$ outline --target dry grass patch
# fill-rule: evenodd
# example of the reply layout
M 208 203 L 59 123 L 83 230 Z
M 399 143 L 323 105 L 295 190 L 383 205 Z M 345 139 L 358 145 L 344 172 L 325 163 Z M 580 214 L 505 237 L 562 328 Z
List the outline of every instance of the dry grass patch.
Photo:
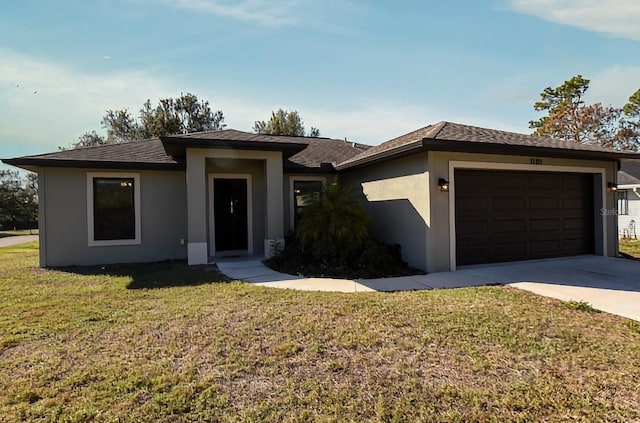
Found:
M 495 287 L 388 294 L 351 294 L 302 292 L 261 288 L 237 282 L 227 282 L 209 267 L 190 268 L 179 263 L 56 270 L 43 270 L 36 268 L 36 244 L 0 249 L 0 420 L 127 422 L 152 421 L 533 421 L 634 421 L 640 418 L 640 329 L 630 321 L 603 313 L 594 314 L 568 308 L 562 303 L 508 288 Z
M 640 259 L 640 240 L 626 239 L 619 239 L 619 251 L 622 253 L 637 259 Z

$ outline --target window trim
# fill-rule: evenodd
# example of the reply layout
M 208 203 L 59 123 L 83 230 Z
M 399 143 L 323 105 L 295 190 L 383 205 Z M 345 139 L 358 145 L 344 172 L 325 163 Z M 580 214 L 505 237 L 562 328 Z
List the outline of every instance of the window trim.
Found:
M 295 228 L 295 195 L 294 190 L 295 182 L 300 181 L 314 181 L 321 182 L 326 188 L 327 182 L 327 178 L 319 176 L 290 176 L 289 191 L 289 211 L 290 223 L 289 230 L 294 232 Z
M 622 215 L 623 216 L 629 216 L 628 194 L 628 190 L 619 190 L 615 192 L 616 206 L 616 212 L 618 216 Z
M 141 245 L 140 192 L 140 173 L 108 172 L 87 172 L 87 212 L 88 246 L 92 247 L 97 246 L 112 246 Z M 94 194 L 93 190 L 95 178 L 128 178 L 134 180 L 134 207 L 135 229 L 135 239 L 108 240 L 94 240 Z

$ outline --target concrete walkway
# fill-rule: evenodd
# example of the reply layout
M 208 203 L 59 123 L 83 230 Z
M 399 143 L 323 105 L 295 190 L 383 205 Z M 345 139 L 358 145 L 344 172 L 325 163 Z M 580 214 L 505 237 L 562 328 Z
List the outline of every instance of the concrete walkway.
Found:
M 640 261 L 616 258 L 595 256 L 581 256 L 576 257 L 476 266 L 466 266 L 455 272 L 442 272 L 430 274 L 391 278 L 353 280 L 322 278 L 307 278 L 288 275 L 276 272 L 263 265 L 260 257 L 250 257 L 219 259 L 217 265 L 222 272 L 231 278 L 263 286 L 301 290 L 347 292 L 397 291 L 448 288 L 488 285 L 506 285 L 566 301 L 571 300 L 584 301 L 597 309 L 640 321 Z
M 9 246 L 16 245 L 29 242 L 36 241 L 38 240 L 38 235 L 25 235 L 23 236 L 12 236 L 0 238 L 0 247 L 4 247 Z

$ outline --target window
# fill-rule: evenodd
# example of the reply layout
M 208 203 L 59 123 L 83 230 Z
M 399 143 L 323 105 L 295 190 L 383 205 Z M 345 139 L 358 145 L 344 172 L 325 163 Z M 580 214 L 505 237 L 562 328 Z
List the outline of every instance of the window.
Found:
M 293 180 L 293 209 L 294 229 L 297 224 L 304 208 L 310 201 L 319 197 L 324 182 L 320 180 Z
M 617 192 L 616 190 L 617 208 L 617 214 L 620 215 L 628 215 L 628 191 L 624 190 L 618 190 Z
M 140 244 L 139 174 L 106 173 L 102 174 L 94 173 L 89 173 L 87 183 L 88 194 L 87 198 L 89 246 L 125 245 Z

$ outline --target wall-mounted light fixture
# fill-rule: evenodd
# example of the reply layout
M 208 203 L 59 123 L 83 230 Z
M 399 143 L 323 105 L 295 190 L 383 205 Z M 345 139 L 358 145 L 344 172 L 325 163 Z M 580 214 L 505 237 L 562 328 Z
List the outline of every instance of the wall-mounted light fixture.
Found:
M 442 178 L 439 178 L 438 181 L 438 186 L 441 192 L 448 192 L 449 190 L 449 183 L 446 179 Z
M 608 182 L 607 185 L 607 189 L 609 192 L 613 192 L 617 191 L 617 184 L 613 182 Z

